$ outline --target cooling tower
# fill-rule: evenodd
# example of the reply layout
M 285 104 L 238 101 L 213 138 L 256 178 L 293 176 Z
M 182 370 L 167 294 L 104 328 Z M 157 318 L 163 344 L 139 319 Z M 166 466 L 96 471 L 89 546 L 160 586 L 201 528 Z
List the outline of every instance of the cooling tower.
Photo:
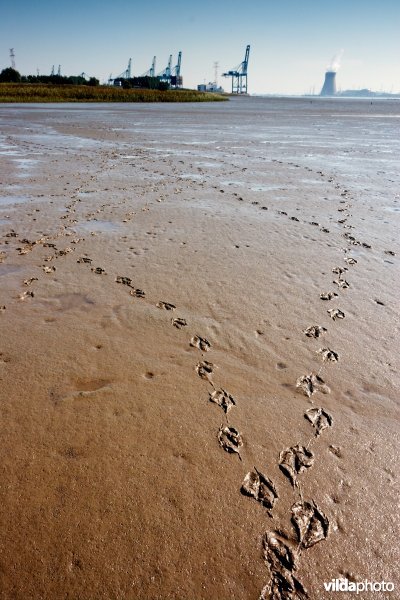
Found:
M 325 79 L 323 87 L 320 94 L 322 96 L 332 96 L 336 94 L 336 72 L 334 71 L 327 71 L 325 74 Z

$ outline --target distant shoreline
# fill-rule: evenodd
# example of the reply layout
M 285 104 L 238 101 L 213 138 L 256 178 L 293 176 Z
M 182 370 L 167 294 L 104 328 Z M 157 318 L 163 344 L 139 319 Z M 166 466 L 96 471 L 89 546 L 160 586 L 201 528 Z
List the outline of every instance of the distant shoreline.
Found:
M 118 87 L 102 86 L 67 85 L 16 83 L 0 83 L 0 103 L 46 103 L 69 102 L 85 102 L 89 103 L 98 102 L 128 103 L 153 102 L 205 102 L 224 101 L 228 98 L 219 94 L 206 93 L 193 90 L 168 90 L 164 91 L 144 89 L 122 89 Z

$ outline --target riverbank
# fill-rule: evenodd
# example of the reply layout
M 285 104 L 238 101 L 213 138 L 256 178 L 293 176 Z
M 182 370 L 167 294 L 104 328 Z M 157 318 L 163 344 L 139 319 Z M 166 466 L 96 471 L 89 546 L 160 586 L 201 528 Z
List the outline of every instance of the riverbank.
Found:
M 209 102 L 226 100 L 227 98 L 217 94 L 208 94 L 191 90 L 168 90 L 164 91 L 143 89 L 124 89 L 120 87 L 106 86 L 61 85 L 0 83 L 0 103 L 25 103 L 88 102 L 142 103 L 147 102 Z

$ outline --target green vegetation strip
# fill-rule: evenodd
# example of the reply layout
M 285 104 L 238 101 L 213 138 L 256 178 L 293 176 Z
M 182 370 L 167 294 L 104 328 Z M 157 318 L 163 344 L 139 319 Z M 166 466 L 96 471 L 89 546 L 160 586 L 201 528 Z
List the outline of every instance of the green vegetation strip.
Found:
M 98 86 L 94 87 L 79 85 L 56 85 L 5 83 L 0 83 L 0 103 L 36 103 L 77 102 L 205 102 L 226 100 L 227 98 L 221 95 L 190 90 L 168 90 L 164 91 L 144 89 L 125 89 L 109 86 Z

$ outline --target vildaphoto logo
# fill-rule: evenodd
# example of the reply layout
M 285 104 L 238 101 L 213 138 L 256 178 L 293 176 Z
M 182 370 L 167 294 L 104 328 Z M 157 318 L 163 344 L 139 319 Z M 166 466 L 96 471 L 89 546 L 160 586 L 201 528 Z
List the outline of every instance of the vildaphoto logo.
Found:
M 380 592 L 384 591 L 389 592 L 394 592 L 394 585 L 392 582 L 380 581 L 381 582 L 365 580 L 358 582 L 353 582 L 346 579 L 333 579 L 329 582 L 324 582 L 325 590 L 329 592 L 349 592 L 358 594 L 364 592 Z

